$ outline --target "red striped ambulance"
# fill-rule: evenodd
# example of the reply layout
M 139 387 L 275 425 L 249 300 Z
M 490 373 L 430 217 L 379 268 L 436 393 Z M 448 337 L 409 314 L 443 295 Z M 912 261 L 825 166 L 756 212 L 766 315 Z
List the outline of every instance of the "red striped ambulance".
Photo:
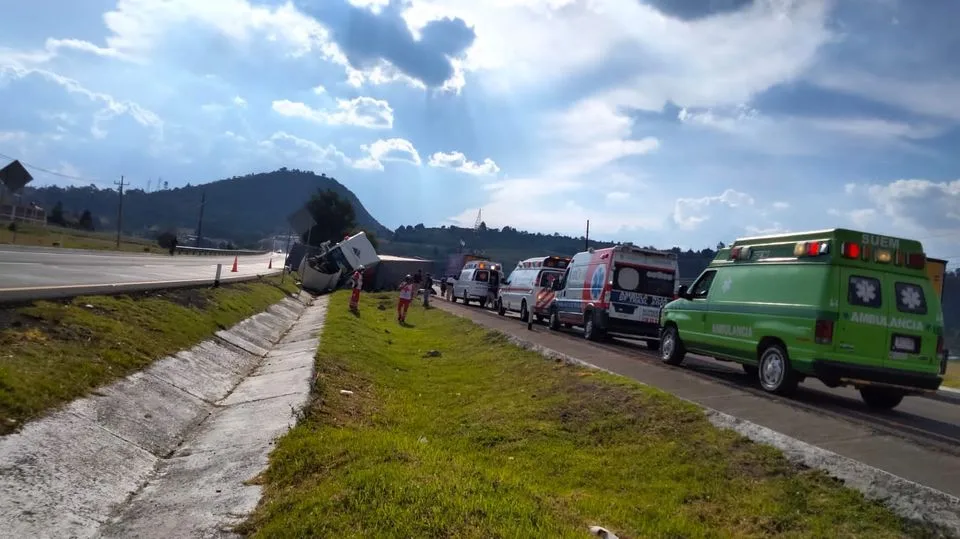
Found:
M 555 293 L 553 286 L 554 281 L 559 280 L 570 262 L 571 257 L 553 256 L 530 258 L 519 262 L 513 271 L 500 288 L 496 305 L 498 313 L 502 316 L 508 311 L 519 312 L 522 321 L 527 322 L 532 314 L 540 322 L 549 315 L 549 307 L 553 301 Z

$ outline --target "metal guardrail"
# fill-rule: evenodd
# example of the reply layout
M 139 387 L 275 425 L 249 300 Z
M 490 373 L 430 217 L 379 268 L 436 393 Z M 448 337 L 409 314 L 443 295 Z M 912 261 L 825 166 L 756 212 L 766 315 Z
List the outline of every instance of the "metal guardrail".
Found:
M 178 254 L 185 254 L 203 256 L 203 255 L 222 256 L 264 255 L 271 252 L 264 250 L 260 251 L 254 250 L 230 249 L 204 248 L 182 246 L 177 246 L 174 251 Z

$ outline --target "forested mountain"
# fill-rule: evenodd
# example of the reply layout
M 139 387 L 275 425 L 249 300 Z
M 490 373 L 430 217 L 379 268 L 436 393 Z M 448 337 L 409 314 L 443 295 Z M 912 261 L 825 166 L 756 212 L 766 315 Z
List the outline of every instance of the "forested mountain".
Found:
M 400 227 L 390 235 L 380 238 L 381 252 L 402 256 L 417 256 L 438 261 L 438 271 L 442 271 L 443 264 L 451 253 L 480 251 L 492 259 L 503 264 L 507 271 L 511 270 L 517 261 L 535 256 L 559 255 L 570 256 L 587 248 L 585 237 L 574 238 L 557 234 L 530 233 L 506 226 L 501 229 L 489 228 L 483 222 L 478 230 L 456 227 L 427 228 L 422 224 Z M 709 248 L 696 251 L 673 248 L 679 256 L 681 277 L 685 279 L 695 278 L 717 253 Z M 638 238 L 633 242 L 640 247 L 671 249 L 667 246 L 654 246 L 644 238 Z M 599 248 L 611 246 L 615 243 L 590 240 L 590 247 Z
M 334 178 L 312 172 L 282 168 L 275 171 L 230 178 L 201 185 L 149 191 L 134 189 L 126 191 L 123 200 L 123 230 L 128 233 L 149 236 L 163 230 L 180 228 L 194 230 L 198 223 L 202 194 L 206 196 L 203 221 L 203 233 L 205 237 L 225 238 L 241 244 L 249 244 L 270 235 L 287 231 L 286 217 L 302 205 L 319 190 L 331 189 L 349 201 L 354 207 L 358 225 L 380 236 L 392 234 L 371 216 L 353 193 Z M 118 195 L 116 189 L 102 189 L 91 187 L 58 187 L 26 188 L 23 200 L 36 203 L 50 211 L 60 202 L 65 212 L 78 215 L 87 210 L 92 212 L 96 229 L 112 229 L 116 227 Z

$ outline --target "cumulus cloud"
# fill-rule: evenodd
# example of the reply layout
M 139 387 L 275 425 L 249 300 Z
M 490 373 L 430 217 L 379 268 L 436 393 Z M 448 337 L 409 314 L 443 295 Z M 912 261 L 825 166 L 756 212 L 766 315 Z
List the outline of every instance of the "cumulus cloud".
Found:
M 501 171 L 498 166 L 491 158 L 485 158 L 482 163 L 468 160 L 462 152 L 455 151 L 449 153 L 437 152 L 430 156 L 428 163 L 430 167 L 450 168 L 463 173 L 480 176 L 483 175 L 493 175 Z
M 878 226 L 906 228 L 914 233 L 956 231 L 960 235 L 960 180 L 944 181 L 939 182 L 925 179 L 900 179 L 887 184 L 862 185 L 856 184 L 846 186 L 847 193 L 855 198 L 860 208 L 849 214 L 853 220 L 863 227 Z
M 417 166 L 422 164 L 421 158 L 413 143 L 405 139 L 400 138 L 379 139 L 371 144 L 361 146 L 361 151 L 366 152 L 366 156 L 353 162 L 354 167 L 360 169 L 384 171 L 384 162 L 402 162 Z
M 718 196 L 708 196 L 697 198 L 678 198 L 674 204 L 673 221 L 681 230 L 692 230 L 711 218 L 709 210 L 718 206 L 733 209 L 754 205 L 754 200 L 750 195 L 731 189 L 727 189 Z
M 369 128 L 384 129 L 389 129 L 393 127 L 394 111 L 387 101 L 362 96 L 351 99 L 337 99 L 337 109 L 332 111 L 315 109 L 304 103 L 285 100 L 272 101 L 272 109 L 279 114 L 289 117 L 297 117 L 316 122 L 331 125 L 345 125 Z
M 284 162 L 291 163 L 305 163 L 309 165 L 316 166 L 335 168 L 341 163 L 350 164 L 351 160 L 332 144 L 322 145 L 315 142 L 292 135 L 282 131 L 274 133 L 268 138 L 259 142 L 258 145 L 260 150 Z M 226 137 L 239 142 L 245 142 L 244 138 L 228 132 Z

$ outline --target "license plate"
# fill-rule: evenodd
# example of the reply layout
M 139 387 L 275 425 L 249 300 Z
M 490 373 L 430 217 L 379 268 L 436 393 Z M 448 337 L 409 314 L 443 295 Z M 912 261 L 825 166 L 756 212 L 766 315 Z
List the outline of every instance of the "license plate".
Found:
M 895 336 L 893 346 L 894 350 L 904 352 L 908 352 L 912 353 L 916 352 L 916 341 L 913 337 L 899 336 Z

